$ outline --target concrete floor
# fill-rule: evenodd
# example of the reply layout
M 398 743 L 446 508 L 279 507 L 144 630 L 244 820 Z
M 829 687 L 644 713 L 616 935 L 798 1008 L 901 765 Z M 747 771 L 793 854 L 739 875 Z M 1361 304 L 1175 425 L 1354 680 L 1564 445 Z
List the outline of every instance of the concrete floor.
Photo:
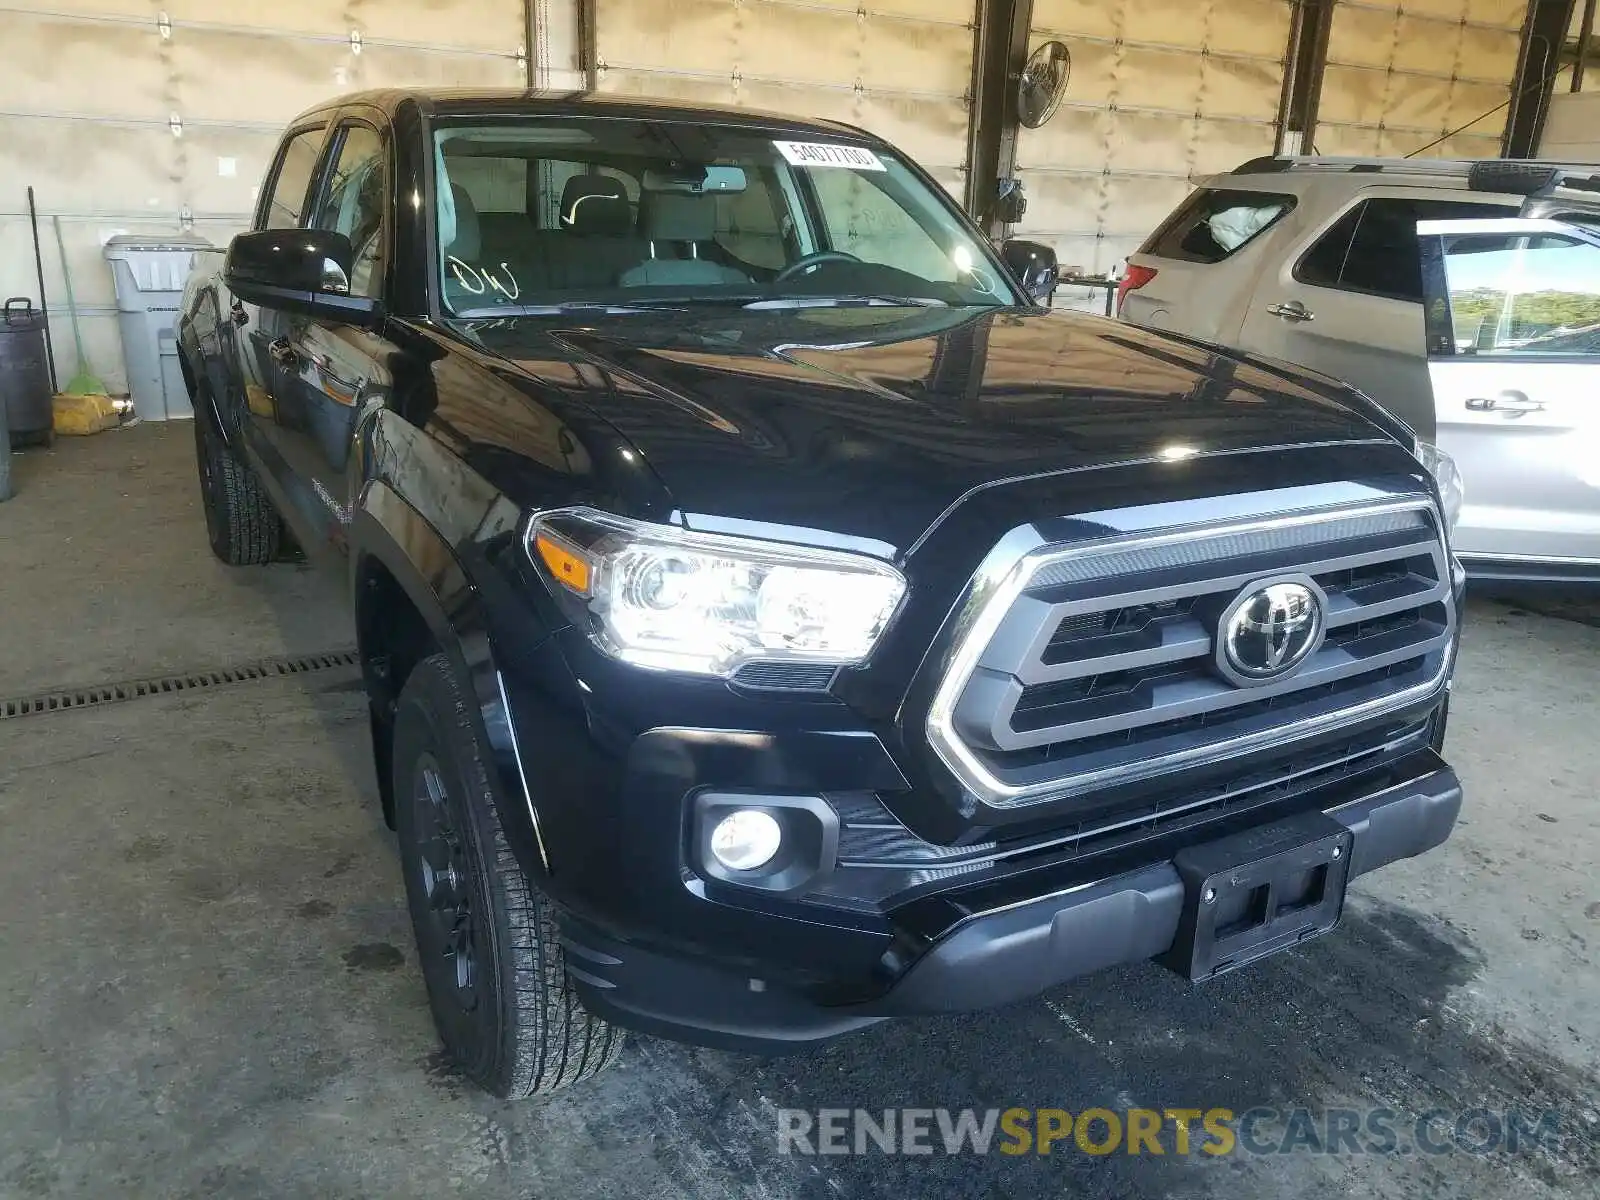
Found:
M 1113 971 L 1004 1011 L 878 1027 L 813 1053 L 765 1061 L 634 1039 L 616 1071 L 555 1100 L 505 1106 L 462 1086 L 440 1063 L 409 936 L 392 840 L 378 817 L 359 694 L 348 669 L 0 722 L 0 1196 L 390 1197 L 729 1198 L 1152 1196 L 1576 1197 L 1600 1195 L 1600 844 L 1595 690 L 1600 608 L 1569 605 L 1553 617 L 1503 603 L 1472 604 L 1448 750 L 1470 789 L 1464 825 L 1442 851 L 1360 881 L 1337 934 L 1199 990 L 1150 965 Z M 0 508 L 0 697 L 350 645 L 336 588 L 302 566 L 229 572 L 208 555 L 196 499 L 188 426 L 124 429 L 13 459 L 19 497 Z M 776 1108 L 1225 1106 L 1239 1112 L 1257 1105 L 1559 1110 L 1560 1145 L 1519 1155 L 1091 1157 L 1070 1150 L 1047 1157 L 805 1158 L 778 1154 Z

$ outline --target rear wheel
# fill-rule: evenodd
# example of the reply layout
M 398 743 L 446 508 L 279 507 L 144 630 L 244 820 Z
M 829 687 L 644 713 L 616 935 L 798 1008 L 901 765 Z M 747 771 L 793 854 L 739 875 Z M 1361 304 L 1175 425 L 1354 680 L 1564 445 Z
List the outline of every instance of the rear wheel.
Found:
M 230 454 L 204 414 L 197 413 L 194 419 L 197 463 L 209 543 L 216 557 L 230 565 L 256 565 L 269 563 L 277 556 L 282 535 L 282 521 L 254 473 Z
M 618 1058 L 623 1035 L 582 1008 L 567 976 L 551 905 L 532 887 L 506 841 L 493 794 L 486 757 L 470 721 L 467 700 L 446 657 L 437 654 L 419 663 L 406 680 L 395 715 L 393 769 L 397 832 L 409 906 L 435 1024 L 448 1054 L 464 1074 L 497 1097 L 516 1098 L 551 1092 L 594 1076 Z

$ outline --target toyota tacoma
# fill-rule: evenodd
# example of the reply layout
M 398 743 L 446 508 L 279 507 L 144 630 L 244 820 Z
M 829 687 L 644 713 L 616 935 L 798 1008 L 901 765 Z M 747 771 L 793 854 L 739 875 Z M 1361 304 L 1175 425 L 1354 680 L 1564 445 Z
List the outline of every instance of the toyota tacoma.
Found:
M 272 562 L 290 538 L 348 578 L 383 809 L 394 829 L 429 1002 L 445 1047 L 467 1076 L 502 1097 L 546 1091 L 590 1076 L 615 1058 L 622 1028 L 740 1050 L 805 1046 L 892 1017 L 1002 1005 L 1103 967 L 1152 960 L 1201 981 L 1332 930 L 1351 878 L 1441 844 L 1457 819 L 1461 787 L 1440 754 L 1457 639 L 1460 579 L 1448 537 L 1461 492 L 1448 460 L 1347 385 L 1203 343 L 1048 307 L 1054 254 L 1033 242 L 990 243 L 927 173 L 884 141 L 845 124 L 618 98 L 395 91 L 341 97 L 292 122 L 265 177 L 252 230 L 196 263 L 178 321 L 210 546 L 228 564 Z

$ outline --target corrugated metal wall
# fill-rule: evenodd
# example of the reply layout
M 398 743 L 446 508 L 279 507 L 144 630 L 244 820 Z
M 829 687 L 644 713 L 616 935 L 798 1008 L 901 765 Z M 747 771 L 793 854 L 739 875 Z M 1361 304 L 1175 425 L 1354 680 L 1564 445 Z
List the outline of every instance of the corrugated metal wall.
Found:
M 956 196 L 963 192 L 975 0 L 660 0 L 597 0 L 598 83 L 601 91 L 676 97 L 840 120 L 865 127 L 895 143 L 916 158 Z
M 110 273 L 101 257 L 101 244 L 116 232 L 170 234 L 187 226 L 220 245 L 247 224 L 257 187 L 285 120 L 306 107 L 344 91 L 397 84 L 516 85 L 524 80 L 525 17 L 521 0 L 300 0 L 222 5 L 196 0 L 50 0 L 44 5 L 0 2 L 0 296 L 37 294 L 24 191 L 31 183 L 43 212 L 44 257 L 58 367 L 69 376 L 74 361 L 58 258 L 49 232 L 48 215 L 60 214 L 91 367 L 116 390 L 124 381 Z M 549 4 L 552 35 L 532 66 L 559 84 L 572 84 L 576 44 L 571 4 Z
M 1057 116 L 1040 130 L 1022 130 L 1016 156 L 1030 205 L 1018 233 L 1055 245 L 1062 264 L 1102 274 L 1127 256 L 1189 191 L 1192 178 L 1228 169 L 1258 154 L 1271 153 L 1291 17 L 1289 0 L 1035 0 L 1030 45 L 1052 38 L 1066 42 L 1073 55 L 1073 71 L 1066 100 Z
M 1519 55 L 1521 34 L 1528 7 L 1526 0 L 1405 0 L 1403 5 L 1375 0 L 1338 0 L 1333 20 L 1315 143 L 1317 152 L 1333 155 L 1409 155 L 1442 138 L 1423 153 L 1430 157 L 1497 158 L 1505 122 L 1507 105 Z M 1455 136 L 1445 136 L 1470 122 L 1477 122 Z

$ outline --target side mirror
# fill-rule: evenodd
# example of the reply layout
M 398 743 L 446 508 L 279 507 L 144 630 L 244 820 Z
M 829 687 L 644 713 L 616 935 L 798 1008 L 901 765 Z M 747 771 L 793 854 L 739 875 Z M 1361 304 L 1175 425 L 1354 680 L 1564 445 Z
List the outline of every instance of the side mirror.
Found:
M 231 241 L 223 271 L 223 282 L 232 293 L 249 303 L 312 315 L 351 324 L 370 324 L 380 313 L 376 299 L 350 295 L 349 275 L 355 252 L 348 236 L 332 231 L 304 229 L 277 229 L 240 234 Z
M 1000 246 L 1002 259 L 1012 271 L 1029 295 L 1041 303 L 1047 304 L 1058 284 L 1059 268 L 1056 254 L 1052 248 L 1036 242 L 1010 238 Z

